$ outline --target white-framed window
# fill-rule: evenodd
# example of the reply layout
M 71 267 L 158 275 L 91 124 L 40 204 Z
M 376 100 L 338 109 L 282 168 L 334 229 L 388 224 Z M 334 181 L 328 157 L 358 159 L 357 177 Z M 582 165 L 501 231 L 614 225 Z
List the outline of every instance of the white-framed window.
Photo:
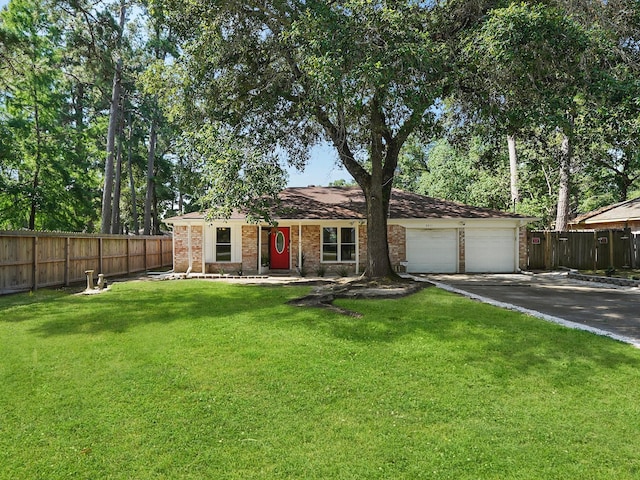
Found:
M 232 242 L 231 227 L 217 227 L 215 230 L 215 262 L 231 262 L 232 252 Z
M 322 233 L 321 235 L 322 243 L 321 247 L 322 251 L 322 262 L 346 262 L 355 263 L 356 259 L 356 249 L 357 245 L 356 234 L 356 229 L 353 227 L 322 227 Z

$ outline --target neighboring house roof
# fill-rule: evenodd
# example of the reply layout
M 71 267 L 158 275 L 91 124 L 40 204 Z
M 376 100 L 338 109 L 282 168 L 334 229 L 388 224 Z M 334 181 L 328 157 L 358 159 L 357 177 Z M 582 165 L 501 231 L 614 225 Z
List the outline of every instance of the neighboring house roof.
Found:
M 275 213 L 274 218 L 295 220 L 312 219 L 366 219 L 366 208 L 364 195 L 360 187 L 294 187 L 285 189 L 280 193 L 281 204 Z M 455 202 L 437 199 L 393 188 L 391 196 L 389 218 L 396 219 L 445 219 L 516 218 L 520 219 L 529 218 L 520 215 L 466 205 Z M 164 220 L 169 224 L 179 220 L 200 219 L 204 218 L 202 213 L 192 213 Z M 244 215 L 234 212 L 231 219 L 244 219 Z
M 592 224 L 610 222 L 619 222 L 636 221 L 640 220 L 640 197 L 634 199 L 603 207 L 599 209 L 586 213 L 575 218 L 569 223 L 574 225 L 581 224 Z

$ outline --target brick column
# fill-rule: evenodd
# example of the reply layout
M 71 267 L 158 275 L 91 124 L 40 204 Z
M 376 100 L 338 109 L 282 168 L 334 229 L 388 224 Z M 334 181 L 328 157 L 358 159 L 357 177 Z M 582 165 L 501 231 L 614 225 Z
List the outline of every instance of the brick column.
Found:
M 242 228 L 242 270 L 244 274 L 253 274 L 258 272 L 258 231 L 260 227 L 256 225 L 244 225 Z
M 519 266 L 520 270 L 525 270 L 528 268 L 527 247 L 527 230 L 526 226 L 519 227 L 518 244 L 519 262 Z
M 203 259 L 204 237 L 203 239 L 204 231 L 203 226 L 191 226 L 191 250 L 192 268 L 192 272 L 205 273 L 201 270 L 203 270 Z
M 458 273 L 465 273 L 466 269 L 466 257 L 465 234 L 465 229 L 461 227 L 458 231 L 459 252 L 458 255 L 459 259 L 458 266 Z

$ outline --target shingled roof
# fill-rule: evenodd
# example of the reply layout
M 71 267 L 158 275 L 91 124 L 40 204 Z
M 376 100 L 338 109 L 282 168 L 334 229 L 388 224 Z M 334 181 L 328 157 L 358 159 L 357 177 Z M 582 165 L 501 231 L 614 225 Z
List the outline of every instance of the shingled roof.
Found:
M 634 199 L 628 200 L 607 206 L 601 208 L 581 215 L 569 222 L 574 225 L 581 224 L 585 224 L 609 222 L 623 222 L 635 220 L 640 220 L 640 197 Z
M 300 188 L 287 188 L 281 193 L 282 209 L 278 214 L 278 218 L 297 219 L 341 219 L 366 218 L 366 208 L 364 195 L 360 187 L 304 187 Z M 520 216 L 493 210 L 480 208 L 449 201 L 441 200 L 393 188 L 391 196 L 389 218 L 400 219 L 449 218 L 512 218 Z
M 359 187 L 314 187 L 294 187 L 284 189 L 280 195 L 281 203 L 275 212 L 274 218 L 282 220 L 309 220 L 366 219 L 366 208 L 364 194 Z M 391 196 L 389 218 L 394 219 L 431 219 L 512 218 L 526 218 L 521 215 L 507 213 L 496 210 L 475 207 L 455 202 L 437 199 L 393 188 Z M 202 213 L 193 213 L 167 219 L 168 224 L 180 219 L 185 220 L 203 218 Z M 231 219 L 244 219 L 243 215 L 235 211 Z

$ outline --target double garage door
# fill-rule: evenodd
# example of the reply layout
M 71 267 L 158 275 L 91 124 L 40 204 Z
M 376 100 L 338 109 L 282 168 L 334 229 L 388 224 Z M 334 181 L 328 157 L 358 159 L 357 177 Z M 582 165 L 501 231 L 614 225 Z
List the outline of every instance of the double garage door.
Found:
M 458 271 L 459 258 L 458 229 L 406 229 L 408 271 L 412 273 L 454 273 Z M 514 272 L 516 268 L 516 230 L 495 228 L 489 229 L 467 229 L 465 231 L 465 272 L 484 272 L 501 273 Z

